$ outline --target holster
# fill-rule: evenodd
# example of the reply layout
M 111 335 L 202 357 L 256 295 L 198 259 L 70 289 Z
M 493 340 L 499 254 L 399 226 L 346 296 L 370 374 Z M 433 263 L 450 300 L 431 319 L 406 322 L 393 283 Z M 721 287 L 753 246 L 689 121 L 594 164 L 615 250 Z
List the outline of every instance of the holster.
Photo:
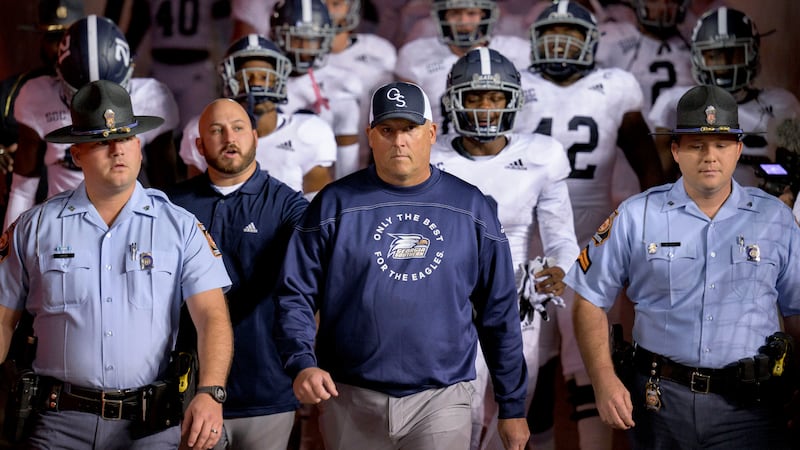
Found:
M 6 373 L 15 378 L 7 378 L 10 382 L 2 433 L 7 440 L 14 444 L 23 442 L 32 432 L 36 410 L 39 409 L 39 400 L 38 377 L 30 370 L 18 371 L 14 368 L 8 367 L 14 364 L 13 360 L 4 362 Z
M 162 431 L 170 427 L 180 424 L 186 409 L 194 396 L 197 382 L 197 357 L 195 352 L 172 351 L 167 377 L 163 380 L 152 383 L 144 390 L 142 400 L 144 407 L 144 414 L 142 423 L 138 424 L 133 432 L 134 436 L 139 437 L 148 435 Z
M 21 443 L 32 432 L 36 409 L 40 406 L 38 402 L 38 378 L 31 369 L 35 356 L 37 344 L 37 339 L 33 332 L 33 317 L 25 310 L 12 336 L 7 357 L 2 364 L 3 387 L 2 392 L 6 395 L 5 416 L 2 431 L 3 436 L 11 443 Z
M 628 385 L 634 373 L 634 346 L 630 343 L 624 340 L 623 333 L 623 329 L 621 324 L 614 324 L 612 327 L 612 360 L 616 374 L 625 385 Z

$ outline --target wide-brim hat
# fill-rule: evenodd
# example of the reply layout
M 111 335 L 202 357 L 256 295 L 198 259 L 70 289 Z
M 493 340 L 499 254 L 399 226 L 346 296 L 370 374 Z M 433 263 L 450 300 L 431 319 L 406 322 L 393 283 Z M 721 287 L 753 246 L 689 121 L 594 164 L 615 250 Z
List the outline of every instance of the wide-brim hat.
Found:
M 134 116 L 130 96 L 126 89 L 116 83 L 105 80 L 98 80 L 86 84 L 75 93 L 70 110 L 72 121 L 72 125 L 57 129 L 45 136 L 46 141 L 57 143 L 79 143 L 121 139 L 139 134 L 156 128 L 164 122 L 162 118 L 150 116 Z
M 22 25 L 18 27 L 20 30 L 47 33 L 63 33 L 71 24 L 85 16 L 83 0 L 38 0 L 38 12 L 37 23 L 33 25 Z
M 726 90 L 714 85 L 700 85 L 690 89 L 681 97 L 677 105 L 677 126 L 670 131 L 650 133 L 654 135 L 713 134 L 733 134 L 740 135 L 747 133 L 740 128 L 738 117 L 738 104 L 732 95 Z

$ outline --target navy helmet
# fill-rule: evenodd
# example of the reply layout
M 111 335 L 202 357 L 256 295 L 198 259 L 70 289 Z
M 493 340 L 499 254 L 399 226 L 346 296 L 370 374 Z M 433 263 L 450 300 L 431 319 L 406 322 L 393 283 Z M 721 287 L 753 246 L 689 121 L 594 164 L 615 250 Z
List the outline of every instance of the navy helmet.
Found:
M 692 65 L 694 78 L 700 84 L 714 84 L 732 92 L 737 91 L 749 85 L 757 75 L 760 67 L 759 56 L 760 35 L 753 21 L 741 11 L 724 7 L 705 13 L 698 21 L 692 35 Z
M 522 93 L 520 74 L 511 61 L 495 50 L 484 47 L 479 47 L 468 52 L 455 62 L 448 76 L 446 94 L 443 99 L 445 110 L 458 133 L 480 141 L 490 141 L 501 135 L 511 132 L 516 118 L 517 112 L 521 110 L 524 100 Z M 465 103 L 466 96 L 476 91 L 499 91 L 505 95 L 506 103 L 504 107 L 495 109 L 480 108 L 466 108 Z
M 240 101 L 252 99 L 255 103 L 270 101 L 276 103 L 285 103 L 287 98 L 287 82 L 292 65 L 289 60 L 274 43 L 257 34 L 250 34 L 234 42 L 228 49 L 224 58 L 218 67 L 223 86 L 223 92 L 226 97 Z M 243 67 L 247 61 L 260 60 L 268 63 L 270 67 Z
M 531 63 L 533 68 L 558 81 L 566 79 L 577 73 L 585 73 L 591 71 L 594 67 L 599 34 L 596 19 L 592 13 L 580 4 L 567 0 L 563 0 L 554 3 L 541 13 L 530 28 L 531 52 Z M 576 29 L 583 35 L 582 40 L 570 34 L 554 33 L 546 33 L 547 29 L 556 26 L 564 26 Z
M 322 64 L 326 55 L 330 52 L 333 38 L 336 32 L 327 7 L 321 0 L 281 0 L 274 7 L 270 22 L 270 29 L 272 41 L 280 47 L 285 55 L 292 61 L 294 73 L 307 73 L 309 69 L 316 67 Z
M 499 16 L 499 8 L 494 0 L 433 0 L 432 18 L 437 25 L 440 41 L 446 44 L 461 47 L 470 48 L 488 41 Z M 468 8 L 477 8 L 481 10 L 482 17 L 476 26 L 469 31 L 458 31 L 459 23 L 452 23 L 446 19 L 447 11 L 455 9 L 466 9 Z
M 69 104 L 75 92 L 90 81 L 104 80 L 111 81 L 127 88 L 133 69 L 129 45 L 124 35 L 114 22 L 104 17 L 90 15 L 73 23 L 66 31 L 59 45 L 56 71 L 62 82 L 62 94 L 65 101 Z

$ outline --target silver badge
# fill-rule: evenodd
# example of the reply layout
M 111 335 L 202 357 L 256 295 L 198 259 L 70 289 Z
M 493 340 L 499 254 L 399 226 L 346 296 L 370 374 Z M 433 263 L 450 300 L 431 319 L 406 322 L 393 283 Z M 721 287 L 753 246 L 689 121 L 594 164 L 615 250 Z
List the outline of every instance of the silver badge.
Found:
M 753 262 L 760 262 L 760 250 L 758 245 L 756 244 L 751 244 L 753 245 L 748 245 L 746 249 L 747 253 L 747 260 Z
M 112 109 L 108 109 L 104 112 L 103 116 L 105 120 L 106 127 L 109 128 L 114 128 L 115 124 L 115 113 Z
M 716 109 L 714 106 L 710 105 L 705 109 L 706 120 L 707 124 L 712 125 L 714 125 L 716 121 Z
M 143 252 L 144 253 L 140 253 L 139 259 L 140 263 L 140 269 L 145 270 L 152 269 L 154 266 L 154 262 L 151 253 L 147 253 Z

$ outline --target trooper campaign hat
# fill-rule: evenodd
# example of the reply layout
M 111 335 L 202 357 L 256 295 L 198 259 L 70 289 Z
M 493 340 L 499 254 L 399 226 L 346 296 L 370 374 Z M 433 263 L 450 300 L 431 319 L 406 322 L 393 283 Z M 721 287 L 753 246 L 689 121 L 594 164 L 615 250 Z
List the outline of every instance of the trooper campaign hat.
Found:
M 74 22 L 85 16 L 84 11 L 83 0 L 39 0 L 38 5 L 37 21 L 35 25 L 23 25 L 18 28 L 24 31 L 35 31 L 47 33 L 62 33 Z
M 671 131 L 653 134 L 681 135 L 686 134 L 734 134 L 741 135 L 745 133 L 740 127 L 738 117 L 738 104 L 729 92 L 715 85 L 701 85 L 692 88 L 681 97 L 677 105 L 677 126 Z
M 139 134 L 158 127 L 165 121 L 161 118 L 150 116 L 134 116 L 130 96 L 126 89 L 116 83 L 105 80 L 96 80 L 85 85 L 77 91 L 73 98 L 70 110 L 72 121 L 72 125 L 60 128 L 46 135 L 44 140 L 56 143 L 82 143 L 121 139 Z
M 373 129 L 378 123 L 395 118 L 406 119 L 418 125 L 422 125 L 428 120 L 432 120 L 432 111 L 428 97 L 418 85 L 405 82 L 394 82 L 385 85 L 376 90 L 372 96 L 369 122 Z

